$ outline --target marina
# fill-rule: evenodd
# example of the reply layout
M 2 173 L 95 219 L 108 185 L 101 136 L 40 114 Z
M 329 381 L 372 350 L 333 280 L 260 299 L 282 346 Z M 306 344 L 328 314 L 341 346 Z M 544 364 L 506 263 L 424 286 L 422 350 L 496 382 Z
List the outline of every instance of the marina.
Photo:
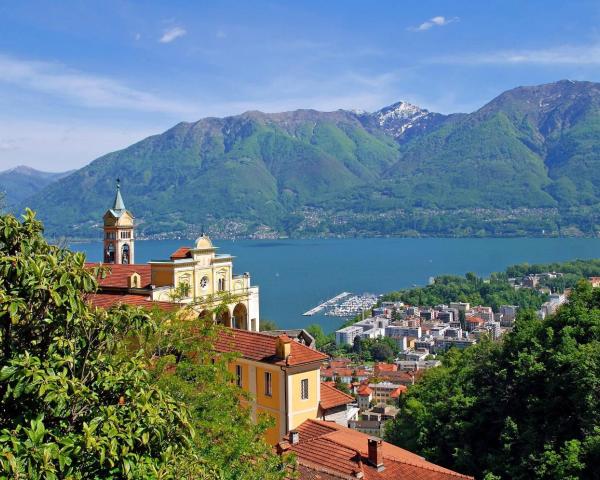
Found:
M 338 301 L 352 294 L 349 292 L 342 292 L 336 296 L 324 302 L 310 310 L 304 313 L 303 312 L 303 316 L 312 316 L 318 313 L 322 310 L 331 306 L 335 306 Z
M 341 317 L 352 317 L 370 309 L 377 304 L 379 298 L 377 295 L 366 293 L 362 295 L 354 295 L 346 299 L 345 301 L 338 305 L 333 305 L 331 309 L 325 313 L 326 316 Z
M 324 310 L 324 315 L 338 317 L 351 317 L 371 308 L 378 302 L 378 296 L 373 294 L 354 295 L 350 292 L 342 292 L 334 297 L 305 312 L 302 316 L 312 316 Z

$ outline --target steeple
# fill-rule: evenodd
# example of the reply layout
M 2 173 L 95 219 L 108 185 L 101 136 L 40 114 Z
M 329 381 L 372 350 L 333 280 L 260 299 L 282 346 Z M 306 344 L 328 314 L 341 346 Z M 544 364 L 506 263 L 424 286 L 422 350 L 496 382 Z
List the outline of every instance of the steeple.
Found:
M 134 218 L 130 211 L 126 210 L 120 190 L 120 180 L 117 178 L 116 193 L 112 207 L 105 214 L 103 218 L 104 222 L 104 262 L 115 264 L 127 264 L 134 263 Z
M 120 192 L 120 179 L 117 178 L 117 189 L 114 202 L 113 210 L 118 211 L 120 211 L 125 210 L 125 206 Z

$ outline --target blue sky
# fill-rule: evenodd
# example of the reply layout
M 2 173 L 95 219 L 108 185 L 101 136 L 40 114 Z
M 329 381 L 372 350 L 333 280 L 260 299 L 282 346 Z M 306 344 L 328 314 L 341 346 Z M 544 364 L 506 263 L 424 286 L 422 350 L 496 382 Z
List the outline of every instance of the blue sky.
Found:
M 234 115 L 248 110 L 278 111 L 305 108 L 332 110 L 339 108 L 374 110 L 402 99 L 441 113 L 473 111 L 503 91 L 516 86 L 544 83 L 565 78 L 600 81 L 600 1 L 408 1 L 212 1 L 127 2 L 123 1 L 74 2 L 64 1 L 0 2 L 0 170 L 23 164 L 52 172 L 83 166 L 100 155 L 124 147 L 151 134 L 159 133 L 181 121 L 193 121 L 202 117 Z

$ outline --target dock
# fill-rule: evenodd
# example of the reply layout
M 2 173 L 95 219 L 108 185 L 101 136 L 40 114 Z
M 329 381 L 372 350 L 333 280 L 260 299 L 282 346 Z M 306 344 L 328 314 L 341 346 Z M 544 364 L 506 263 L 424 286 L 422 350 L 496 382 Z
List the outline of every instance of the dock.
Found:
M 317 306 L 302 314 L 304 316 L 312 316 L 316 314 L 325 308 L 334 305 L 338 301 L 345 297 L 351 295 L 351 292 L 343 292 Z

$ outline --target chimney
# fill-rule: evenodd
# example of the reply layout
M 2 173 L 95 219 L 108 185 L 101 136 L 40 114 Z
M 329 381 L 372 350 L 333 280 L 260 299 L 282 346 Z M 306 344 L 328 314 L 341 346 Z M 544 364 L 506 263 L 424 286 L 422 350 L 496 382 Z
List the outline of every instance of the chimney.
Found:
M 295 445 L 299 443 L 299 440 L 300 436 L 299 431 L 295 430 L 291 430 L 289 433 L 289 440 L 288 440 L 291 445 Z
M 383 471 L 385 467 L 384 467 L 383 463 L 382 440 L 375 437 L 370 437 L 368 440 L 368 461 L 372 466 L 376 467 L 377 471 Z
M 276 356 L 283 360 L 287 360 L 291 353 L 291 346 L 292 340 L 286 335 L 284 334 L 277 337 L 276 346 Z

